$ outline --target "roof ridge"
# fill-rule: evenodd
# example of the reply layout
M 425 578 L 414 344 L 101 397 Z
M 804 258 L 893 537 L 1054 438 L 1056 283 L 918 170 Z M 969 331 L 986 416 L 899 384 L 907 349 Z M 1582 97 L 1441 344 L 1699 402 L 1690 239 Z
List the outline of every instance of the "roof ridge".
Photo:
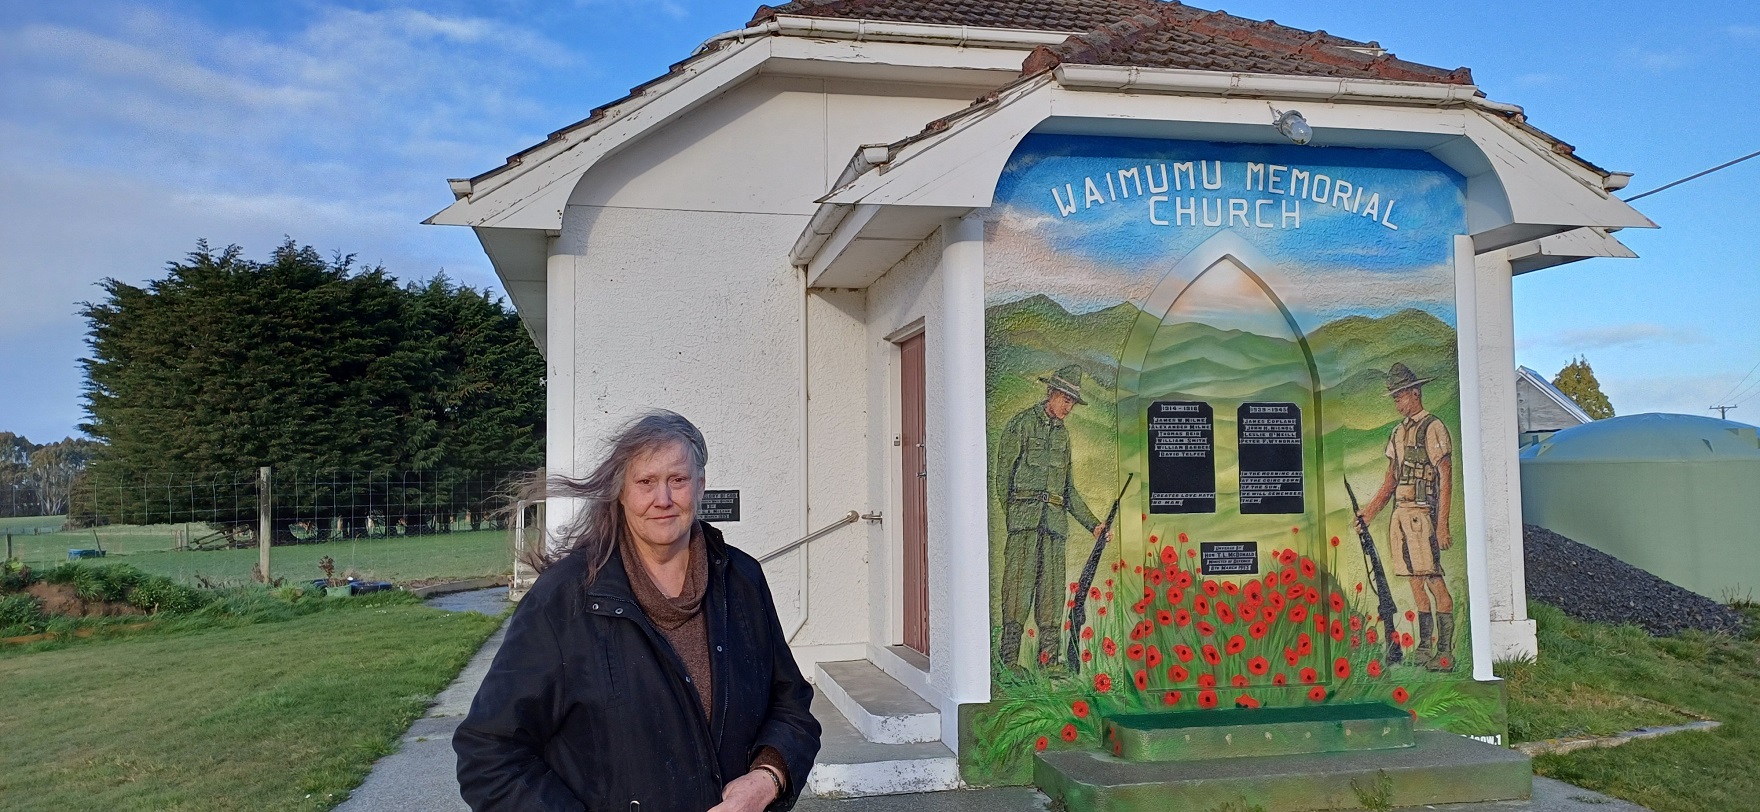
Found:
M 1030 75 L 1066 62 L 1078 63 L 1121 52 L 1152 34 L 1164 30 L 1168 22 L 1164 17 L 1148 13 L 1141 13 L 1106 25 L 1092 31 L 1071 35 L 1062 42 L 1052 45 L 1041 45 L 1034 49 L 1022 63 L 1022 75 Z

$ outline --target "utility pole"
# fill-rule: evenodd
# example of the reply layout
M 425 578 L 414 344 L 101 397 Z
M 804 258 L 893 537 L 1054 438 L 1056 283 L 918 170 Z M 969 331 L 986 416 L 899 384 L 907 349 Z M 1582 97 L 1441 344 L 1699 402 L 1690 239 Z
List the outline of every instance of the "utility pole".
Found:
M 1720 419 L 1727 419 L 1727 411 L 1738 407 L 1734 405 L 1723 405 L 1721 406 L 1716 406 L 1708 407 L 1708 410 L 1718 410 L 1720 413 Z
M 259 467 L 258 519 L 259 564 L 264 584 L 269 585 L 273 584 L 270 572 L 270 543 L 272 531 L 272 495 L 271 491 L 272 477 L 270 466 Z

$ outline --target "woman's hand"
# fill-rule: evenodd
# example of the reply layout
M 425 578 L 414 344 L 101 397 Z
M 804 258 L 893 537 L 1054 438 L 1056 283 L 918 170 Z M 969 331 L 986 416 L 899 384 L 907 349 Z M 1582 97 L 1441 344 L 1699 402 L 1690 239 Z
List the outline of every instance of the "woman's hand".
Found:
M 769 772 L 761 768 L 757 768 L 727 784 L 724 788 L 721 802 L 708 812 L 760 812 L 778 797 L 777 786 Z

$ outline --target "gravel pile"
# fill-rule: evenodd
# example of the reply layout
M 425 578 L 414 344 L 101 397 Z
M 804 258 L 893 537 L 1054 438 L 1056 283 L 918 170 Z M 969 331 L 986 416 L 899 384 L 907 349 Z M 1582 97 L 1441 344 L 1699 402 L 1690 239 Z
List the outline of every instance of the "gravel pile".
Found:
M 1744 623 L 1744 615 L 1711 599 L 1675 585 L 1598 550 L 1535 525 L 1524 525 L 1527 597 L 1561 608 L 1565 613 L 1580 620 L 1613 624 L 1633 623 L 1655 636 L 1671 636 L 1692 628 L 1712 632 L 1739 633 Z

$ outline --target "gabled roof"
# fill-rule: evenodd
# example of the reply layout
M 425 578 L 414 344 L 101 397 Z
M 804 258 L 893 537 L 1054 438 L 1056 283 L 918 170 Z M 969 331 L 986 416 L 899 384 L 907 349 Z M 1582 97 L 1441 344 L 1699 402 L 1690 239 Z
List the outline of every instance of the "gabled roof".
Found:
M 753 24 L 781 15 L 1072 32 L 1063 43 L 1038 48 L 1023 67 L 1026 74 L 1059 64 L 1107 65 L 1269 74 L 1472 84 L 1467 68 L 1449 70 L 1401 60 L 1382 50 L 1377 43 L 1351 40 L 1320 31 L 1309 31 L 1202 9 L 1166 0 L 800 0 L 777 7 L 761 6 Z

